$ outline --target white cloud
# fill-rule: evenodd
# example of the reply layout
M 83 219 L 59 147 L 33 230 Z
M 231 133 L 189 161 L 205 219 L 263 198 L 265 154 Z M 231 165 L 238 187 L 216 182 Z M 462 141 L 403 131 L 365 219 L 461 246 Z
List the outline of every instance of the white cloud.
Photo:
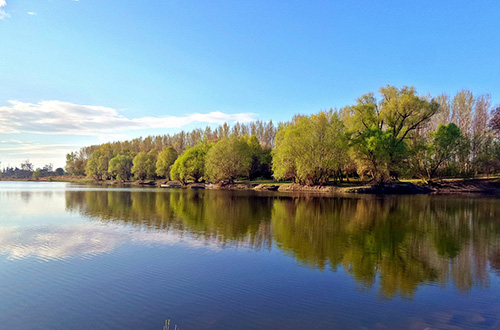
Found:
M 31 11 L 26 13 L 31 16 L 36 16 L 37 15 L 36 12 L 33 12 Z
M 255 114 L 249 113 L 243 113 L 231 114 L 219 112 L 201 113 L 196 113 L 183 116 L 170 116 L 129 118 L 120 114 L 117 110 L 107 107 L 76 104 L 53 100 L 55 101 L 42 101 L 38 103 L 29 103 L 17 101 L 10 101 L 8 106 L 0 107 L 0 133 L 8 134 L 15 133 L 58 134 L 65 134 L 95 136 L 99 136 L 132 130 L 141 130 L 153 128 L 178 128 L 195 123 L 221 124 L 225 122 L 249 122 L 255 120 Z
M 6 6 L 6 1 L 4 0 L 0 0 L 0 20 L 2 20 L 11 16 L 7 13 L 6 14 L 5 10 L 2 8 Z

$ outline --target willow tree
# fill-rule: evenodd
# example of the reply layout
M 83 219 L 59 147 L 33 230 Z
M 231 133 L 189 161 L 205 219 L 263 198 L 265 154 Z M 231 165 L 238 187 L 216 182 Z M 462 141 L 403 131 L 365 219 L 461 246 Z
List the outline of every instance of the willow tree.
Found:
M 281 127 L 277 134 L 275 141 L 276 146 L 273 150 L 273 169 L 276 179 L 285 179 L 292 178 L 300 183 L 310 185 L 318 184 L 322 185 L 327 183 L 329 179 L 335 172 L 340 170 L 347 157 L 347 141 L 342 123 L 336 113 L 331 111 L 309 116 L 297 116 L 292 123 Z
M 244 138 L 238 138 L 235 134 L 218 141 L 208 152 L 206 158 L 205 166 L 207 176 L 211 182 L 220 182 L 224 181 L 233 182 L 237 178 L 243 176 L 249 176 L 249 172 L 252 164 L 252 150 L 250 146 Z
M 131 172 L 133 165 L 133 157 L 128 153 L 122 154 L 116 156 L 109 161 L 108 172 L 112 177 L 122 181 L 128 181 L 131 176 Z
M 169 146 L 170 147 L 163 147 L 162 151 L 158 155 L 156 165 L 156 175 L 163 178 L 170 179 L 170 172 L 171 168 L 178 156 L 177 151 L 173 147 Z
M 408 154 L 407 142 L 412 132 L 423 126 L 439 109 L 439 104 L 418 95 L 413 87 L 404 87 L 400 89 L 392 86 L 387 86 L 380 89 L 382 98 L 379 103 L 372 93 L 366 94 L 359 98 L 356 105 L 347 108 L 345 116 L 348 129 L 351 136 L 352 151 L 360 172 L 369 173 L 376 181 L 381 182 L 389 180 L 391 176 L 397 177 L 404 169 Z
M 185 150 L 176 160 L 172 166 L 170 175 L 173 180 L 178 180 L 185 184 L 188 180 L 192 180 L 197 183 L 205 177 L 205 159 L 207 152 L 211 149 L 211 144 L 203 142 Z
M 133 162 L 132 172 L 136 178 L 141 179 L 139 180 L 151 179 L 151 180 L 155 178 L 156 172 L 157 153 L 154 149 L 147 153 L 145 152 L 140 152 L 134 157 Z

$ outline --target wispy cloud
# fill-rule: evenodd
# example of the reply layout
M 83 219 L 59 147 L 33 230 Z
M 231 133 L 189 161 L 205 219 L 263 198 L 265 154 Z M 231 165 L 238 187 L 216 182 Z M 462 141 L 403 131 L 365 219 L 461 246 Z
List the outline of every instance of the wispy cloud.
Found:
M 0 20 L 2 20 L 11 16 L 6 12 L 5 12 L 4 8 L 6 5 L 6 1 L 4 0 L 0 0 Z
M 174 116 L 170 115 L 157 117 L 148 117 L 128 118 L 112 108 L 100 106 L 82 105 L 59 101 L 42 101 L 38 103 L 29 103 L 17 101 L 8 101 L 9 105 L 0 107 L 0 133 L 8 134 L 15 133 L 58 134 L 64 134 L 94 136 L 100 136 L 133 130 L 172 128 L 179 128 L 193 123 L 220 124 L 227 122 L 249 122 L 255 119 L 255 114 L 249 113 L 242 113 L 230 114 L 221 112 L 195 113 L 183 116 Z
M 31 11 L 26 13 L 31 16 L 36 16 L 37 15 L 36 12 Z
M 53 143 L 47 144 L 42 144 L 37 142 L 17 140 L 18 139 L 8 139 L 4 140 L 0 140 L 0 168 L 7 166 L 19 166 L 20 163 L 27 159 L 28 159 L 38 167 L 50 163 L 55 163 L 56 167 L 64 165 L 65 155 L 80 148 L 81 145 L 74 144 L 57 144 Z

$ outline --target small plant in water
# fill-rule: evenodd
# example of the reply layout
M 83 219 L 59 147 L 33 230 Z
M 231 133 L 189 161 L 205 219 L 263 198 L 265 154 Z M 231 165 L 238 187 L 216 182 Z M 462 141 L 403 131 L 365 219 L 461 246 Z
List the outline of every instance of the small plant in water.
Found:
M 163 326 L 163 330 L 171 330 L 170 326 L 170 319 L 168 319 L 165 321 L 165 325 Z M 172 330 L 180 330 L 177 325 L 174 325 L 174 328 Z

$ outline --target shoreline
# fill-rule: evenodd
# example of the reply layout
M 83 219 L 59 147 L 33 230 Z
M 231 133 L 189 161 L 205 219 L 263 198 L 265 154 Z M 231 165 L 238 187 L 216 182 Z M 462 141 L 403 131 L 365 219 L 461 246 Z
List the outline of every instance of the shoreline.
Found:
M 413 195 L 417 194 L 438 195 L 462 195 L 466 194 L 496 196 L 500 196 L 500 178 L 456 179 L 447 179 L 440 181 L 435 181 L 427 183 L 393 182 L 381 185 L 360 182 L 356 183 L 343 183 L 339 185 L 312 186 L 302 185 L 294 183 L 274 182 L 266 183 L 250 182 L 238 182 L 230 184 L 222 184 L 190 183 L 184 186 L 178 182 L 168 182 L 164 180 L 130 181 L 126 182 L 114 181 L 100 181 L 90 180 L 84 177 L 61 177 L 51 179 L 43 178 L 39 180 L 27 179 L 0 179 L 0 181 L 52 182 L 66 182 L 97 185 L 116 186 L 152 187 L 166 189 L 196 189 L 219 190 L 246 190 L 289 193 L 296 192 L 310 194 L 320 194 L 324 195 L 345 194 L 390 195 Z

